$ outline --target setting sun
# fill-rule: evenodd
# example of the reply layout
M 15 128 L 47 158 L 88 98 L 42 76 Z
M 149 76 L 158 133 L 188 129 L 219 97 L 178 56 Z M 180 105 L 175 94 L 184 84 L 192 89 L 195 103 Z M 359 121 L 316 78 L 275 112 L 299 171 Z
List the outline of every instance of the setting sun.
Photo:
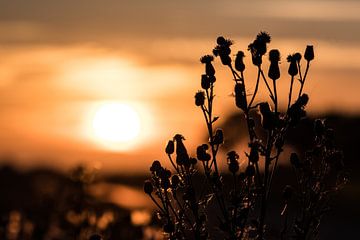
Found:
M 123 103 L 111 102 L 113 103 L 105 103 L 99 107 L 96 111 L 92 120 L 92 125 L 94 136 L 96 141 L 103 145 L 107 148 L 114 150 L 120 150 L 128 147 L 139 135 L 141 127 L 141 123 L 140 118 L 138 114 L 135 109 L 128 105 Z

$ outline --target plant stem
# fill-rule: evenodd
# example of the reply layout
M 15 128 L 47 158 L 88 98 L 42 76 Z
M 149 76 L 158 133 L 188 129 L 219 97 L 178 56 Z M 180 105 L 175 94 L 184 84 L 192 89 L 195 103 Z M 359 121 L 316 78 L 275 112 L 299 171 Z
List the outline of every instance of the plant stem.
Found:
M 291 81 L 289 95 L 288 103 L 287 110 L 289 110 L 291 102 L 292 94 L 293 84 L 294 80 L 294 76 L 291 76 Z
M 307 64 L 305 72 L 304 77 L 301 82 L 301 86 L 299 92 L 299 97 L 301 96 L 303 89 L 303 85 L 304 87 L 305 82 L 308 72 L 310 65 L 310 61 L 307 61 Z
M 253 102 L 257 93 L 260 79 L 260 77 L 261 71 L 259 66 L 258 71 L 258 73 L 256 82 L 255 89 L 249 104 L 248 107 L 248 109 L 250 109 Z

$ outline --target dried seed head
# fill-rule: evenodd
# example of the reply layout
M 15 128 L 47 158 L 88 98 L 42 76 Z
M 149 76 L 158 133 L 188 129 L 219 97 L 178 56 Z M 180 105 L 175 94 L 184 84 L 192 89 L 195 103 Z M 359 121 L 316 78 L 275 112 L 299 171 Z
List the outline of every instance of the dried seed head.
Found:
M 265 31 L 262 31 L 257 35 L 256 40 L 267 43 L 270 43 L 271 39 L 271 38 L 270 34 Z
M 209 63 L 211 63 L 214 59 L 215 58 L 211 55 L 205 55 L 200 58 L 200 62 L 204 64 Z

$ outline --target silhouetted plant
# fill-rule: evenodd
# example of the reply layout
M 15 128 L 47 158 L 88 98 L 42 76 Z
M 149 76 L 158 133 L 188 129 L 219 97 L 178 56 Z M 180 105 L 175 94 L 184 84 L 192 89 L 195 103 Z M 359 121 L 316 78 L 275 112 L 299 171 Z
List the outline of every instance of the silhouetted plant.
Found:
M 266 223 L 272 220 L 267 218 L 267 214 L 273 181 L 280 155 L 283 151 L 285 140 L 289 129 L 296 126 L 306 115 L 305 107 L 309 99 L 308 95 L 302 92 L 314 54 L 313 46 L 307 46 L 304 55 L 306 63 L 305 71 L 302 67 L 302 55 L 298 53 L 288 55 L 290 83 L 285 112 L 279 110 L 277 83 L 280 77 L 280 52 L 276 48 L 269 51 L 270 63 L 266 77 L 263 67 L 263 58 L 266 54 L 271 38 L 267 32 L 260 32 L 248 47 L 252 62 L 257 70 L 254 92 L 248 95 L 244 73 L 245 67 L 243 51 L 238 51 L 233 62 L 231 55 L 231 47 L 234 41 L 218 36 L 212 55 L 205 55 L 200 60 L 205 66 L 205 73 L 201 75 L 201 90 L 195 94 L 195 105 L 202 110 L 208 133 L 209 141 L 198 146 L 196 150 L 196 158 L 189 155 L 184 143 L 185 137 L 178 133 L 168 142 L 165 151 L 173 168 L 173 172 L 163 167 L 159 161 L 154 161 L 150 168 L 151 178 L 144 183 L 144 191 L 158 207 L 158 219 L 163 223 L 163 231 L 168 239 L 266 239 Z M 302 161 L 295 153 L 291 154 L 290 162 L 296 174 L 297 186 L 287 185 L 283 191 L 284 208 L 280 214 L 283 218 L 283 229 L 277 238 L 314 239 L 317 235 L 321 218 L 328 209 L 331 194 L 337 191 L 347 182 L 343 169 L 341 151 L 334 146 L 332 130 L 321 120 L 316 120 L 315 125 L 314 149 L 306 153 Z M 224 132 L 220 129 L 216 129 L 215 124 L 219 117 L 214 115 L 214 90 L 216 79 L 213 63 L 215 55 L 233 75 L 235 104 L 245 116 L 249 140 L 245 159 L 241 159 L 236 151 L 227 152 L 228 173 L 232 176 L 232 183 L 225 181 L 219 170 L 218 152 L 224 141 Z M 249 112 L 258 111 L 261 116 L 261 126 L 267 133 L 266 139 L 262 139 L 257 133 L 254 119 Z M 256 102 L 260 83 L 264 83 L 270 97 L 270 102 Z M 288 205 L 292 199 L 299 206 L 295 221 L 289 221 Z M 300 83 L 299 93 L 294 93 L 295 79 Z M 204 180 L 200 184 L 198 175 L 203 176 Z M 209 223 L 216 221 L 215 225 Z

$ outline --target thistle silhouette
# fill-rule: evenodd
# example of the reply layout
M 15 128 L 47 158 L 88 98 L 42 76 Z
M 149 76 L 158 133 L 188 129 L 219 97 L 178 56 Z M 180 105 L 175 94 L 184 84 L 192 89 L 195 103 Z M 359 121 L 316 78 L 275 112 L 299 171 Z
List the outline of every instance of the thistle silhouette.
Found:
M 306 115 L 305 108 L 310 97 L 303 90 L 310 66 L 310 62 L 314 60 L 314 48 L 307 45 L 303 59 L 300 53 L 291 54 L 286 58 L 289 64 L 288 73 L 290 81 L 287 106 L 284 112 L 280 111 L 278 102 L 277 83 L 281 76 L 279 65 L 280 51 L 274 48 L 269 51 L 269 66 L 266 78 L 263 68 L 263 57 L 266 55 L 271 38 L 267 32 L 260 32 L 248 47 L 251 56 L 251 60 L 257 71 L 254 92 L 248 96 L 246 85 L 250 83 L 245 79 L 244 72 L 246 68 L 244 61 L 245 55 L 243 51 L 238 51 L 233 62 L 231 55 L 231 48 L 233 41 L 221 36 L 217 38 L 213 52 L 214 56 L 208 55 L 201 57 L 200 62 L 205 65 L 205 71 L 201 76 L 201 90 L 195 94 L 195 104 L 202 111 L 207 129 L 209 141 L 198 146 L 196 150 L 196 158 L 189 155 L 184 143 L 185 139 L 182 135 L 176 134 L 166 147 L 165 151 L 173 168 L 173 172 L 163 167 L 159 161 L 154 161 L 150 169 L 152 177 L 145 182 L 144 189 L 158 208 L 158 218 L 162 223 L 165 236 L 169 239 L 270 239 L 268 224 L 272 220 L 267 217 L 270 206 L 269 197 L 273 195 L 272 186 L 280 155 L 283 152 L 288 130 L 295 127 Z M 306 152 L 304 159 L 300 159 L 296 153 L 292 153 L 289 161 L 296 175 L 297 186 L 286 185 L 282 193 L 283 207 L 279 215 L 283 220 L 283 226 L 276 239 L 313 239 L 317 237 L 320 221 L 328 208 L 332 193 L 337 192 L 347 181 L 343 168 L 341 151 L 334 146 L 332 130 L 321 120 L 316 120 L 314 130 L 314 148 Z M 238 153 L 232 149 L 227 154 L 228 173 L 220 173 L 218 166 L 218 153 L 224 141 L 223 129 L 215 128 L 215 124 L 219 117 L 213 115 L 215 78 L 216 71 L 212 63 L 217 58 L 231 72 L 234 82 L 235 105 L 245 116 L 249 141 L 245 159 L 241 159 Z M 268 102 L 257 102 L 259 84 L 265 84 L 270 98 Z M 290 221 L 288 206 L 293 203 L 298 205 L 294 221 Z M 261 116 L 261 126 L 256 126 L 252 115 L 257 111 Z M 261 127 L 266 133 L 266 137 L 262 139 L 255 127 Z M 293 90 L 297 79 L 300 85 L 299 92 L 295 94 Z M 301 67 L 305 58 L 306 64 L 305 70 Z M 225 180 L 229 174 L 232 180 Z M 240 168 L 240 163 L 245 166 Z

